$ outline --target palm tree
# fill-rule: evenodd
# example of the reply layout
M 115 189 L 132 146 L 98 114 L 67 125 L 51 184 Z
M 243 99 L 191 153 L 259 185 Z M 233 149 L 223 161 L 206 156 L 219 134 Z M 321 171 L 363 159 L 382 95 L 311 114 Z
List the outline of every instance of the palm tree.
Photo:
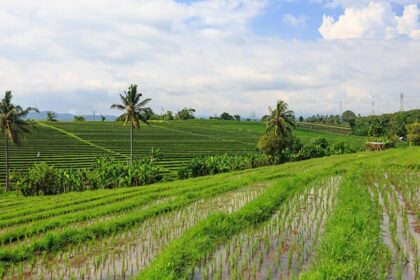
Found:
M 140 123 L 143 122 L 148 125 L 147 119 L 151 112 L 151 109 L 148 107 L 143 107 L 152 100 L 150 98 L 140 101 L 142 94 L 137 92 L 137 84 L 131 84 L 128 91 L 124 91 L 124 95 L 120 94 L 122 104 L 115 104 L 111 105 L 111 109 L 116 109 L 120 110 L 125 111 L 122 115 L 118 117 L 116 121 L 124 121 L 124 125 L 131 122 L 130 131 L 130 161 L 133 165 L 133 141 L 134 129 L 140 127 Z
M 284 137 L 288 135 L 291 131 L 293 126 L 295 128 L 294 115 L 293 111 L 288 110 L 288 104 L 281 100 L 277 101 L 276 109 L 273 111 L 271 107 L 269 108 L 270 114 L 267 119 L 267 132 L 274 131 L 276 135 L 280 137 Z
M 7 192 L 9 188 L 9 165 L 8 161 L 9 149 L 9 141 L 19 147 L 21 146 L 21 140 L 20 138 L 22 134 L 30 132 L 31 124 L 22 119 L 31 111 L 39 112 L 38 109 L 29 107 L 25 109 L 18 105 L 11 104 L 12 95 L 11 91 L 6 91 L 4 97 L 1 101 L 0 106 L 0 126 L 2 131 L 5 135 L 6 141 L 5 149 L 6 155 L 5 154 L 6 166 L 6 177 L 5 188 Z

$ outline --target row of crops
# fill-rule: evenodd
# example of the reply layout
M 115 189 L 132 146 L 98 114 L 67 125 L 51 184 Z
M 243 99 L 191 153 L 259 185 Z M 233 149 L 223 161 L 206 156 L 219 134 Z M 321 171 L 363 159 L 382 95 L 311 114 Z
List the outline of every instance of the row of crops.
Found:
M 107 122 L 55 122 L 53 123 L 39 123 L 31 134 L 26 135 L 21 148 L 11 146 L 10 157 L 11 170 L 21 171 L 26 169 L 34 163 L 44 161 L 57 167 L 70 168 L 78 168 L 89 167 L 93 162 L 95 157 L 104 153 L 109 154 L 121 161 L 126 161 L 129 154 L 129 127 Z M 238 154 L 248 151 L 254 151 L 259 137 L 265 132 L 265 124 L 258 122 L 243 122 L 212 120 L 193 120 L 187 121 L 154 122 L 149 126 L 144 125 L 135 134 L 135 155 L 144 156 L 150 153 L 152 149 L 160 149 L 164 156 L 160 164 L 169 171 L 174 173 L 181 165 L 195 156 L 221 154 Z M 332 133 L 298 129 L 295 133 L 304 143 L 315 137 L 325 137 L 331 144 L 341 141 L 349 143 L 354 147 L 360 147 L 363 138 L 345 136 Z M 4 153 L 0 153 L 0 177 L 4 178 Z M 4 149 L 4 138 L 0 138 L 0 150 Z
M 91 167 L 95 157 L 100 154 L 105 152 L 99 148 L 91 146 L 76 139 L 72 138 L 65 134 L 42 126 L 36 126 L 30 134 L 26 134 L 21 147 L 17 147 L 13 145 L 9 145 L 9 161 L 10 169 L 18 171 L 26 169 L 36 162 L 45 161 L 58 167 L 73 168 Z M 5 148 L 5 138 L 0 136 L 0 147 L 2 152 L 0 154 L 0 175 L 2 179 L 5 175 L 5 153 L 3 152 Z
M 3 279 L 276 279 L 288 279 L 299 277 L 306 279 L 331 279 L 345 277 L 352 279 L 383 279 L 386 275 L 391 279 L 419 279 L 420 209 L 420 149 L 412 147 L 377 153 L 362 153 L 311 160 L 281 165 L 138 187 L 70 193 L 48 197 L 20 197 L 10 193 L 0 195 L 0 269 Z

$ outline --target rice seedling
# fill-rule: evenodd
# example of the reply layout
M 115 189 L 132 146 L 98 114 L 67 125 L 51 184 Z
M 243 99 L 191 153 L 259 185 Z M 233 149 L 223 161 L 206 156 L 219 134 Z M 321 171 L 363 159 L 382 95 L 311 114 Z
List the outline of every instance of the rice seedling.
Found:
M 7 276 L 29 279 L 37 278 L 54 279 L 61 277 L 68 280 L 74 273 L 80 280 L 84 277 L 99 279 L 101 275 L 110 275 L 114 278 L 123 279 L 134 276 L 143 268 L 171 241 L 179 237 L 189 228 L 212 213 L 219 211 L 231 213 L 237 210 L 263 192 L 268 184 L 259 184 L 248 188 L 242 189 L 206 199 L 202 199 L 182 209 L 164 215 L 160 215 L 145 221 L 139 227 L 116 234 L 105 240 L 101 239 L 73 246 L 66 251 L 51 255 L 40 261 L 27 263 L 21 271 L 13 271 Z
M 420 187 L 415 185 L 401 187 L 397 187 L 387 172 L 382 172 L 383 176 L 378 172 L 371 175 L 373 183 L 371 187 L 378 198 L 379 203 L 382 207 L 384 216 L 382 224 L 383 232 L 383 238 L 391 253 L 391 257 L 393 261 L 389 273 L 398 279 L 417 279 L 420 275 L 420 269 L 419 265 L 420 259 L 420 233 L 416 230 L 419 223 L 418 215 L 411 211 L 406 210 L 411 207 L 412 200 L 417 199 L 409 194 L 412 189 L 416 193 Z M 413 199 L 406 199 L 407 195 Z M 410 174 L 416 175 L 415 172 Z
M 321 233 L 325 220 L 332 211 L 336 192 L 340 183 L 340 177 L 330 177 L 330 178 L 318 181 L 301 192 L 297 193 L 281 206 L 271 219 L 262 225 L 248 230 L 235 236 L 223 246 L 217 250 L 210 260 L 206 259 L 200 266 L 196 266 L 194 279 L 212 279 L 213 275 L 222 275 L 222 279 L 235 279 L 239 276 L 246 278 L 252 274 L 254 279 L 280 279 L 297 277 L 310 258 L 314 248 L 317 244 L 315 237 L 315 232 Z M 207 278 L 200 277 L 203 270 L 210 271 Z M 251 270 L 254 263 L 258 264 L 255 270 Z

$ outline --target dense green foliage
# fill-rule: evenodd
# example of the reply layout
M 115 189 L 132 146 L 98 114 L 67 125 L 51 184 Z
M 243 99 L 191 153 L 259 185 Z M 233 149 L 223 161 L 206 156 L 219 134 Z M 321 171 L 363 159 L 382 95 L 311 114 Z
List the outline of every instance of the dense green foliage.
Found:
M 407 125 L 407 140 L 412 143 L 416 145 L 420 145 L 420 122 L 415 122 L 417 123 L 414 123 Z
M 194 113 L 195 115 L 195 109 L 191 108 L 187 108 L 185 107 L 176 113 L 175 118 L 175 119 L 180 120 L 184 120 L 195 119 Z
M 304 120 L 305 122 L 314 123 L 333 124 L 340 124 L 341 122 L 341 120 L 340 115 L 321 115 L 317 114 L 310 117 L 305 118 Z
M 209 156 L 197 157 L 193 159 L 184 166 L 179 169 L 178 174 L 179 179 L 185 179 L 190 177 L 194 177 L 210 175 L 232 171 L 235 171 L 265 166 L 272 164 L 272 162 L 270 158 L 260 153 L 253 153 L 252 152 L 242 155 L 229 155 L 225 154 L 221 155 Z
M 53 166 L 43 162 L 35 164 L 24 173 L 13 173 L 11 177 L 12 183 L 12 187 L 24 195 L 50 195 L 73 191 L 81 191 L 103 189 L 108 189 L 133 186 L 140 186 L 161 181 L 163 178 L 162 169 L 156 165 L 156 161 L 152 157 L 134 161 L 133 164 L 129 165 L 119 162 L 108 156 L 97 158 L 95 163 L 91 168 L 77 169 L 57 169 Z
M 420 108 L 415 110 L 398 112 L 390 114 L 386 114 L 374 116 L 360 117 L 356 118 L 355 124 L 352 128 L 353 134 L 361 136 L 397 136 L 406 137 L 407 133 L 407 124 L 409 124 L 420 121 Z
M 341 116 L 341 121 L 347 123 L 352 127 L 355 125 L 356 116 L 355 113 L 349 110 L 347 110 L 343 112 Z

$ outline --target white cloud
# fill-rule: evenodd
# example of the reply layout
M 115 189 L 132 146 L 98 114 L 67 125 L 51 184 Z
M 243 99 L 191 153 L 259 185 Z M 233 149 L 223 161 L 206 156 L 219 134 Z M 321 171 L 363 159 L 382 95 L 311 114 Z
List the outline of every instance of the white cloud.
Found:
M 303 15 L 297 15 L 297 16 L 290 14 L 285 14 L 284 16 L 283 14 L 282 21 L 283 23 L 289 25 L 293 27 L 302 27 L 306 25 L 306 23 L 307 17 Z
M 368 101 L 372 93 L 382 98 L 377 103 L 377 112 L 399 110 L 398 100 L 400 91 L 405 92 L 407 108 L 420 107 L 419 86 L 420 74 L 420 41 L 381 40 L 353 41 L 286 41 L 274 38 L 261 38 L 250 32 L 249 21 L 264 8 L 265 2 L 248 0 L 226 1 L 201 1 L 189 6 L 172 1 L 97 0 L 85 1 L 80 0 L 0 1 L 0 92 L 11 88 L 15 92 L 16 103 L 61 112 L 90 113 L 93 109 L 98 113 L 110 113 L 109 105 L 118 101 L 118 93 L 126 89 L 130 83 L 137 83 L 145 96 L 152 98 L 152 107 L 159 111 L 161 107 L 174 110 L 186 106 L 195 107 L 199 114 L 213 114 L 225 111 L 249 116 L 252 111 L 262 114 L 279 98 L 284 98 L 297 113 L 312 113 L 338 112 L 338 100 L 343 100 L 346 107 L 361 113 L 369 112 Z M 399 33 L 412 29 L 412 11 L 403 14 Z
M 404 34 L 413 39 L 420 39 L 420 26 L 419 21 L 420 9 L 418 9 L 416 5 L 408 5 L 404 7 L 403 15 L 399 17 L 395 17 L 396 23 L 396 31 L 400 34 Z
M 336 21 L 330 16 L 324 15 L 322 24 L 319 29 L 320 34 L 326 39 L 353 39 L 357 38 L 380 39 L 392 39 L 401 35 L 405 35 L 412 39 L 420 39 L 420 31 L 418 19 L 420 11 L 415 4 L 405 6 L 404 11 L 402 16 L 396 16 L 392 9 L 392 7 L 389 3 L 379 2 L 370 2 L 367 6 L 360 8 L 345 8 L 344 13 Z
M 372 0 L 313 0 L 311 1 L 317 2 L 324 5 L 324 6 L 332 8 L 340 7 L 349 8 L 362 8 L 368 6 L 371 1 L 372 3 Z M 375 2 L 380 3 L 395 4 L 402 5 L 406 5 L 420 3 L 420 1 L 418 0 L 375 0 Z

